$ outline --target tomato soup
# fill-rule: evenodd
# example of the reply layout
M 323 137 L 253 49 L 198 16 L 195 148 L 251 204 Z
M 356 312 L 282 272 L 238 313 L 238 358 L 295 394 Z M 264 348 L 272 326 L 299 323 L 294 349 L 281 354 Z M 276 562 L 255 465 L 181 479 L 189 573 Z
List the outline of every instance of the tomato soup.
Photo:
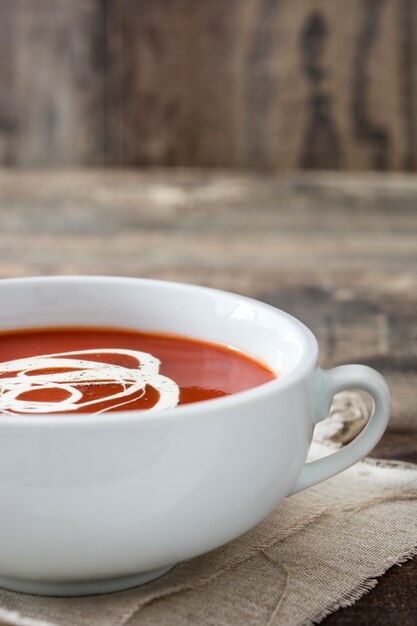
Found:
M 98 328 L 53 328 L 0 332 L 0 413 L 9 414 L 78 413 L 99 413 L 140 409 L 161 410 L 188 403 L 222 397 L 258 386 L 276 378 L 276 374 L 250 356 L 235 349 L 203 341 L 173 335 Z

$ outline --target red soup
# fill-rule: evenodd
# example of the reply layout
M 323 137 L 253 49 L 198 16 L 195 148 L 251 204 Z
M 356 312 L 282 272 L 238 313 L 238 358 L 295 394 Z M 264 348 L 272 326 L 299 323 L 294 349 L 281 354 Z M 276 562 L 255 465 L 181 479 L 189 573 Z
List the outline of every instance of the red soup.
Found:
M 166 409 L 183 404 L 222 397 L 260 385 L 276 378 L 275 374 L 264 365 L 238 350 L 207 342 L 170 335 L 97 328 L 54 328 L 6 332 L 0 333 L 0 413 L 12 414 L 67 413 L 100 413 L 119 410 Z

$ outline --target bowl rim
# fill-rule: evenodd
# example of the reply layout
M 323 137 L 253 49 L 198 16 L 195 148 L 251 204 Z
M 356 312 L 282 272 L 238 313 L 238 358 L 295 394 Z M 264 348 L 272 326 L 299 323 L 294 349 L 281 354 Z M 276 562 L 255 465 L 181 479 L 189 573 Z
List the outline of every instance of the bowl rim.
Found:
M 56 281 L 67 282 L 75 281 L 87 283 L 93 281 L 99 283 L 115 281 L 124 283 L 160 285 L 165 288 L 180 288 L 195 292 L 209 292 L 220 297 L 229 296 L 236 297 L 252 306 L 286 319 L 296 330 L 301 341 L 303 355 L 291 371 L 278 378 L 247 390 L 234 393 L 228 396 L 181 405 L 163 411 L 135 410 L 119 411 L 97 414 L 92 413 L 72 414 L 62 413 L 26 415 L 18 414 L 11 416 L 0 413 L 0 426 L 70 426 L 88 426 L 113 423 L 139 422 L 156 421 L 161 422 L 190 417 L 195 417 L 257 401 L 271 396 L 298 383 L 316 366 L 318 358 L 318 342 L 311 330 L 297 318 L 278 308 L 239 293 L 183 282 L 137 277 L 110 275 L 49 275 L 45 276 L 32 276 L 0 279 L 0 285 L 7 283 L 32 284 Z

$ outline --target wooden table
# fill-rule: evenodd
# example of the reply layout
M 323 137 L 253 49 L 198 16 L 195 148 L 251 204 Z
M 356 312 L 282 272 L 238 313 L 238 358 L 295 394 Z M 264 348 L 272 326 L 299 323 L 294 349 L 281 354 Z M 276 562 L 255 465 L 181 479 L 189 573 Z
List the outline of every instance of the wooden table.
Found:
M 319 339 L 322 365 L 327 367 L 346 362 L 362 362 L 379 369 L 387 379 L 393 392 L 393 415 L 388 429 L 372 456 L 417 462 L 417 176 L 407 175 L 298 174 L 281 176 L 262 176 L 228 171 L 150 170 L 137 172 L 108 170 L 104 171 L 30 172 L 0 171 L 0 273 L 2 277 L 41 274 L 118 274 L 188 281 L 240 292 L 287 310 L 309 325 Z M 358 624 L 415 625 L 417 612 L 417 560 L 389 570 L 375 589 L 350 608 L 339 611 L 322 622 L 327 625 Z

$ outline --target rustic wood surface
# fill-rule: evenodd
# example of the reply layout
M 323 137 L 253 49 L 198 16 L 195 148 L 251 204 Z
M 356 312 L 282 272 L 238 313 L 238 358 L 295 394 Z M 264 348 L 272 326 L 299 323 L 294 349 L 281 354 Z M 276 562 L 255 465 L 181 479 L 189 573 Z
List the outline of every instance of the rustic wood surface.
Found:
M 108 113 L 108 158 L 115 163 L 219 166 L 236 165 L 270 168 L 326 168 L 415 169 L 417 163 L 417 3 L 412 0 L 267 0 L 223 1 L 107 0 L 105 14 L 107 55 L 105 63 Z
M 103 109 L 102 21 L 100 2 L 84 0 L 0 0 L 0 163 L 4 165 L 53 165 L 71 163 L 96 163 L 103 157 Z
M 417 1 L 405 0 L 199 0 L 0 0 L 0 163 L 8 165 L 76 164 L 232 166 L 241 165 L 262 168 L 417 169 Z
M 393 414 L 387 431 L 373 453 L 375 457 L 417 462 L 417 315 L 417 175 L 393 175 L 302 174 L 273 177 L 240 173 L 174 169 L 154 171 L 104 171 L 32 172 L 0 171 L 0 277 L 42 274 L 116 274 L 180 280 L 232 290 L 255 297 L 282 308 L 303 320 L 317 334 L 321 351 L 321 364 L 326 367 L 347 362 L 363 362 L 379 369 L 387 379 L 393 392 Z M 341 610 L 324 621 L 328 625 L 414 625 L 417 612 L 417 560 L 389 570 L 377 587 L 352 608 Z

